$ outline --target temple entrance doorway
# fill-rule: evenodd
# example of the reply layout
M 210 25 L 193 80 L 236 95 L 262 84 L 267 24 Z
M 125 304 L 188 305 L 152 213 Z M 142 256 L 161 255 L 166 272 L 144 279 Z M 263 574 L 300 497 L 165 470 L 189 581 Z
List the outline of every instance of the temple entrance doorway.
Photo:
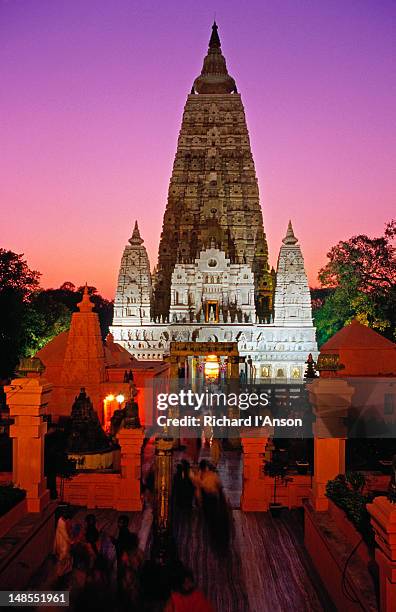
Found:
M 184 379 L 186 383 L 211 383 L 234 379 L 239 381 L 239 375 L 240 363 L 245 360 L 239 356 L 238 343 L 234 342 L 220 342 L 214 340 L 207 342 L 171 342 L 169 359 L 170 363 L 170 379 Z

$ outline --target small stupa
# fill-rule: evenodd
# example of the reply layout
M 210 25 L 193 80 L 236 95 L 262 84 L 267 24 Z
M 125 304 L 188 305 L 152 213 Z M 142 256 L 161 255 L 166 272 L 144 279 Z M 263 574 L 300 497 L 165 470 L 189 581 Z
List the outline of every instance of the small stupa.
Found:
M 81 388 L 79 395 L 76 397 L 72 407 L 70 429 L 67 441 L 67 452 L 75 455 L 96 454 L 107 453 L 113 449 L 112 443 L 102 428 L 97 414 L 90 399 L 87 395 L 84 388 Z

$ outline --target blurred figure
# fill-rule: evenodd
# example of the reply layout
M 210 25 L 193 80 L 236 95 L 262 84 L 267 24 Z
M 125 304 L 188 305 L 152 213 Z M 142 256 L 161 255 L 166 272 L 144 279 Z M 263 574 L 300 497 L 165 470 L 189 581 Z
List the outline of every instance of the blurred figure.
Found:
M 221 483 L 217 472 L 211 469 L 209 463 L 205 460 L 201 460 L 199 467 L 199 472 L 197 480 L 197 483 L 201 490 L 202 506 L 204 515 L 208 522 L 212 521 L 215 517 L 217 513 L 217 509 L 221 487 Z
M 88 514 L 85 518 L 85 540 L 87 547 L 89 553 L 91 558 L 91 567 L 99 553 L 98 548 L 99 532 L 96 526 L 96 518 L 94 514 Z
M 121 554 L 119 561 L 119 594 L 124 605 L 129 610 L 137 609 L 140 592 L 140 570 L 143 563 L 144 553 L 140 550 L 138 536 L 134 533 L 130 532 L 127 544 Z
M 216 468 L 218 464 L 221 457 L 222 450 L 221 443 L 217 438 L 213 438 L 211 442 L 210 451 L 210 456 L 212 464 L 213 464 Z
M 73 546 L 79 542 L 80 542 L 84 540 L 84 534 L 82 524 L 79 522 L 74 522 L 71 527 L 71 535 Z
M 153 503 L 154 492 L 155 486 L 155 479 L 154 470 L 150 469 L 147 475 L 143 485 L 143 493 L 144 501 L 146 506 L 151 506 Z
M 185 455 L 190 458 L 193 465 L 196 465 L 198 462 L 202 444 L 201 438 L 187 438 L 185 441 L 186 450 L 185 451 Z
M 181 568 L 180 574 L 173 587 L 170 598 L 166 604 L 164 612 L 215 612 L 215 609 L 200 590 L 197 589 L 194 580 L 192 572 L 185 568 Z
M 110 583 L 112 583 L 115 577 L 114 574 L 116 566 L 116 550 L 112 540 L 108 533 L 103 532 L 100 539 L 99 555 L 105 562 Z
M 70 531 L 70 521 L 68 511 L 64 511 L 61 515 L 58 521 L 55 535 L 54 548 L 53 550 L 57 560 L 56 563 L 56 574 L 59 581 L 62 581 L 72 570 L 72 564 L 71 543 L 72 543 Z
M 71 590 L 75 596 L 83 589 L 85 588 L 90 570 L 91 559 L 86 544 L 81 540 L 73 544 L 72 548 L 73 562 L 73 569 L 71 583 Z
M 176 508 L 185 511 L 191 511 L 194 494 L 194 485 L 190 477 L 190 465 L 188 461 L 184 460 L 177 465 L 176 472 L 173 481 L 173 490 L 174 501 Z
M 202 510 L 211 541 L 218 553 L 225 553 L 228 547 L 232 531 L 232 516 L 222 488 L 221 481 L 215 468 L 209 464 L 206 460 L 202 460 L 199 465 L 199 472 L 194 482 L 201 492 L 201 502 Z
M 129 531 L 129 517 L 126 515 L 120 515 L 117 522 L 118 526 L 118 533 L 116 538 L 112 538 L 112 541 L 115 548 L 117 564 L 117 588 L 119 596 L 122 597 L 123 591 L 123 585 L 124 571 L 122 559 L 123 554 L 129 549 L 131 539 L 134 540 L 134 534 Z
M 108 565 L 106 559 L 99 553 L 95 560 L 92 568 L 89 575 L 88 579 L 88 583 L 93 585 L 97 587 L 98 589 L 107 590 L 111 587 L 111 579 Z
M 123 552 L 128 545 L 131 535 L 132 535 L 129 529 L 129 517 L 126 515 L 119 515 L 117 523 L 118 529 L 118 533 L 117 537 L 112 539 L 116 552 L 117 560 L 119 560 Z

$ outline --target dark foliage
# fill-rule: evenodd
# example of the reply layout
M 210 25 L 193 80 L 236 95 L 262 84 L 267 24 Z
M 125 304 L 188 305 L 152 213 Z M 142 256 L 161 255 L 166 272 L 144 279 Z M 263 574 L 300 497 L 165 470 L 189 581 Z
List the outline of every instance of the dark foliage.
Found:
M 39 285 L 39 272 L 30 270 L 22 254 L 17 254 L 5 249 L 0 249 L 0 379 L 6 378 L 12 374 L 20 356 L 25 354 L 32 339 L 32 323 L 34 316 L 31 311 L 31 297 Z
M 362 493 L 365 485 L 365 478 L 363 474 L 356 472 L 347 472 L 347 475 L 340 474 L 333 480 L 328 481 L 326 488 L 326 496 L 345 512 L 348 518 L 362 535 L 365 541 L 371 546 L 374 542 L 374 535 L 370 520 L 370 516 L 367 510 L 367 503 L 371 502 L 374 497 L 370 494 L 366 495 Z

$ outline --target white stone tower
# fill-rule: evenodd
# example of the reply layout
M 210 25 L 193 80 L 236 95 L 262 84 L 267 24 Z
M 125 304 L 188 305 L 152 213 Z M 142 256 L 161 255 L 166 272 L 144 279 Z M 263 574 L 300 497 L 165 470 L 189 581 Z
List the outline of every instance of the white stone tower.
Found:
M 275 313 L 274 324 L 279 326 L 306 327 L 313 327 L 311 303 L 311 298 L 305 269 L 303 256 L 297 239 L 294 234 L 291 221 L 289 221 L 287 232 L 280 250 L 277 267 L 276 284 L 274 303 L 274 309 Z
M 150 323 L 150 317 L 151 295 L 152 291 L 149 259 L 146 249 L 143 245 L 143 240 L 140 235 L 138 225 L 136 220 L 132 236 L 129 240 L 129 244 L 125 247 L 121 261 L 114 307 L 114 314 L 113 325 L 139 325 Z

